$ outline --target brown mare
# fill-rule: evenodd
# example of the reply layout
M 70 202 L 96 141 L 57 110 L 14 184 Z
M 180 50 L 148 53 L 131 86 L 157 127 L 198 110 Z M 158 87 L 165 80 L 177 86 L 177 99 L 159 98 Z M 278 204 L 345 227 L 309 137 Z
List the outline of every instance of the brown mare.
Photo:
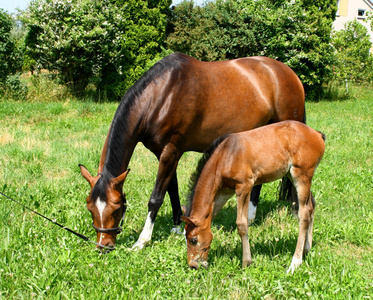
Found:
M 253 57 L 221 62 L 202 62 L 180 53 L 174 53 L 159 61 L 136 82 L 127 92 L 120 104 L 113 119 L 101 156 L 97 176 L 92 176 L 84 166 L 80 165 L 82 175 L 90 183 L 91 191 L 87 199 L 87 207 L 92 214 L 94 227 L 97 232 L 97 241 L 102 245 L 113 246 L 126 208 L 126 201 L 122 189 L 130 159 L 137 143 L 141 142 L 160 160 L 155 185 L 148 204 L 148 216 L 143 230 L 133 248 L 141 249 L 151 238 L 156 215 L 163 202 L 166 191 L 170 194 L 174 225 L 180 225 L 182 212 L 180 205 L 176 172 L 178 162 L 184 152 L 189 151 L 203 152 L 217 138 L 228 133 L 244 131 L 282 120 L 295 120 L 304 121 L 305 101 L 303 86 L 294 72 L 284 64 L 266 57 Z M 253 203 L 258 202 L 260 187 L 253 194 Z
M 188 263 L 191 268 L 198 268 L 199 264 L 206 267 L 208 254 L 213 236 L 210 228 L 212 220 L 233 193 L 237 195 L 237 215 L 236 224 L 242 241 L 243 253 L 242 263 L 243 267 L 250 265 L 252 261 L 248 237 L 248 210 L 251 190 L 256 185 L 270 182 L 288 176 L 294 184 L 299 206 L 298 216 L 299 220 L 299 234 L 296 248 L 289 271 L 293 272 L 302 262 L 303 252 L 307 253 L 312 245 L 312 236 L 314 209 L 316 204 L 310 189 L 313 175 L 323 155 L 325 147 L 325 136 L 302 123 L 294 121 L 284 121 L 248 131 L 229 135 L 221 142 L 217 141 L 199 166 L 202 170 L 195 184 L 188 217 L 182 217 L 185 223 L 188 259 Z

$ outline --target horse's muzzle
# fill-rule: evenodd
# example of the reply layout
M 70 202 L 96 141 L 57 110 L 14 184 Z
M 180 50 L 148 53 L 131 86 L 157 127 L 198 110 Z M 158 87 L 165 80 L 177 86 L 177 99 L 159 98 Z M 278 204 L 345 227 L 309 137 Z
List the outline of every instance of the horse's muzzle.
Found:
M 189 264 L 190 269 L 192 269 L 196 270 L 201 266 L 206 269 L 208 268 L 208 262 L 205 260 L 201 260 L 203 259 L 196 260 L 192 259 Z

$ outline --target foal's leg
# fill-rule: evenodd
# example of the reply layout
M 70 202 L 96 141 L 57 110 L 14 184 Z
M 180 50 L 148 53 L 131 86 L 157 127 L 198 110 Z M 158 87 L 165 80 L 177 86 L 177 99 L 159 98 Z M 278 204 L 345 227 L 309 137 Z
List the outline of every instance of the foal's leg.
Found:
M 310 195 L 308 203 L 308 206 L 312 206 L 312 209 L 311 218 L 307 232 L 305 243 L 305 247 L 304 249 L 306 255 L 312 247 L 313 232 L 314 214 L 314 210 L 316 206 L 316 202 L 311 191 L 310 190 Z
M 250 196 L 250 200 L 248 214 L 248 220 L 249 224 L 253 223 L 255 220 L 256 216 L 256 212 L 259 200 L 260 193 L 262 185 L 261 183 L 260 185 L 254 186 L 252 189 Z
M 243 189 L 236 189 L 237 199 L 237 217 L 236 222 L 239 234 L 241 238 L 243 250 L 242 267 L 249 266 L 252 262 L 252 260 L 250 248 L 248 236 L 248 224 L 249 226 L 248 217 L 249 199 L 250 197 L 251 187 L 244 186 Z
M 313 207 L 312 202 L 310 199 L 310 189 L 311 183 L 309 179 L 303 177 L 303 180 L 295 180 L 295 185 L 297 190 L 299 203 L 299 230 L 298 239 L 295 252 L 290 266 L 287 272 L 295 273 L 293 271 L 301 265 L 305 247 L 306 237 L 309 233 L 309 226 L 312 220 L 313 212 Z

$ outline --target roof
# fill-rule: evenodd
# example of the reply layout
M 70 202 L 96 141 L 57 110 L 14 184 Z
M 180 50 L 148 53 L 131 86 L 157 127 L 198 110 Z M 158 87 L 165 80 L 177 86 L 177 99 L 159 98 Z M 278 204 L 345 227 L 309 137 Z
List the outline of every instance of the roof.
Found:
M 367 5 L 373 10 L 373 0 L 364 0 L 364 3 L 365 1 Z

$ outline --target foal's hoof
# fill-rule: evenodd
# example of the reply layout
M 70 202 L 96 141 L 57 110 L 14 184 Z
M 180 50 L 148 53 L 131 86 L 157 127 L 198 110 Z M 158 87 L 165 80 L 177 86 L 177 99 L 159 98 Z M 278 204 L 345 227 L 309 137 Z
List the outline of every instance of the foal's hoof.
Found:
M 302 264 L 302 259 L 299 259 L 295 257 L 293 257 L 291 264 L 288 270 L 287 271 L 288 275 L 291 272 L 292 275 L 296 269 Z

